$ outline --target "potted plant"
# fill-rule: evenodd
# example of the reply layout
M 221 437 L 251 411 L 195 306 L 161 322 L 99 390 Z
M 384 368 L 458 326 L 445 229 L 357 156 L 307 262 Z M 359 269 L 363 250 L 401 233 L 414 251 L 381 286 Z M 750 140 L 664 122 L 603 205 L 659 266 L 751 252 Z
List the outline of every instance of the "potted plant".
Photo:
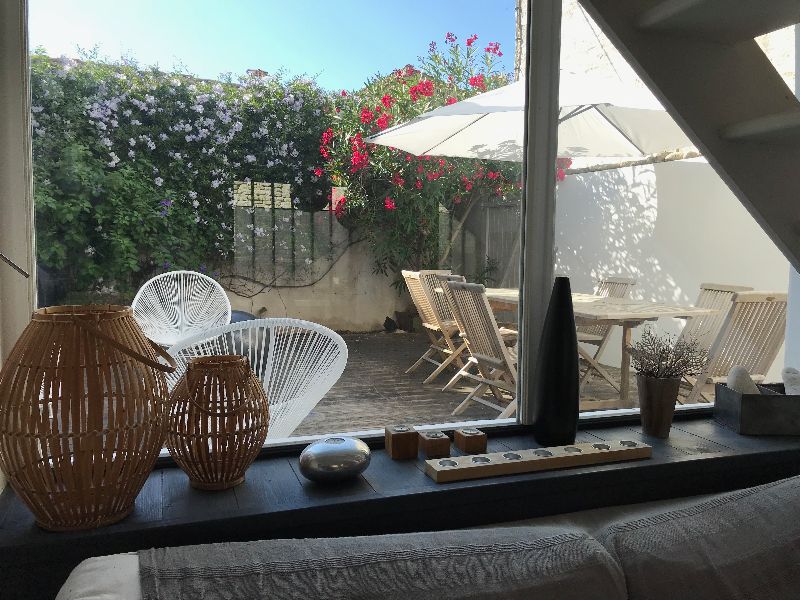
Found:
M 673 336 L 656 334 L 648 327 L 643 333 L 640 340 L 634 344 L 629 349 L 633 366 L 637 372 L 637 383 L 642 426 L 645 434 L 663 438 L 668 438 L 682 377 L 701 373 L 706 363 L 707 353 L 701 348 L 696 340 L 688 339 L 675 340 Z

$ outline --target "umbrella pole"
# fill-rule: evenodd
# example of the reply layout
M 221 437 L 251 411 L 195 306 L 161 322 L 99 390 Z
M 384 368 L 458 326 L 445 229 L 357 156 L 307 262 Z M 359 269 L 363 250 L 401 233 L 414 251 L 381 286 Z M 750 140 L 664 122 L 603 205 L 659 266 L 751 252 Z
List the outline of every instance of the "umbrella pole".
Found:
M 569 168 L 564 170 L 565 174 L 570 175 L 602 171 L 642 165 L 657 164 L 701 157 L 702 155 L 699 151 L 693 150 L 674 150 L 649 155 L 638 159 L 627 160 L 614 163 L 608 163 L 576 168 Z

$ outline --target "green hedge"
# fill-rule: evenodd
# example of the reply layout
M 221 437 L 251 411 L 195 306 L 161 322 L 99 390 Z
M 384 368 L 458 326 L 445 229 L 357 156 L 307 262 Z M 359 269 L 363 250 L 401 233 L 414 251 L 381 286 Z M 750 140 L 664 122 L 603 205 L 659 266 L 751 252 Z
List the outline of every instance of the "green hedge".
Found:
M 71 291 L 129 294 L 158 270 L 186 268 L 213 273 L 228 262 L 233 247 L 232 184 L 235 179 L 291 183 L 294 199 L 304 210 L 324 207 L 330 183 L 313 173 L 319 163 L 318 140 L 330 121 L 329 98 L 313 81 L 252 72 L 237 81 L 207 81 L 180 74 L 138 69 L 135 65 L 52 59 L 37 52 L 32 58 L 32 114 L 38 263 Z

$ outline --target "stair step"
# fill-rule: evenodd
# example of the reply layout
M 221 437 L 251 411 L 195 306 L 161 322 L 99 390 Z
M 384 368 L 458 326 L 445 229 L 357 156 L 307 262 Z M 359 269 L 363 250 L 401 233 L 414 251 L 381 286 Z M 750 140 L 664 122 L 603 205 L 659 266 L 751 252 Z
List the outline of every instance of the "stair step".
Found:
M 733 43 L 753 38 L 800 22 L 800 2 L 793 0 L 663 0 L 640 15 L 637 21 L 637 28 L 667 33 L 678 36 L 702 39 L 724 43 Z
M 800 111 L 795 111 L 763 116 L 731 125 L 725 128 L 721 134 L 724 139 L 730 140 L 787 143 L 800 142 Z

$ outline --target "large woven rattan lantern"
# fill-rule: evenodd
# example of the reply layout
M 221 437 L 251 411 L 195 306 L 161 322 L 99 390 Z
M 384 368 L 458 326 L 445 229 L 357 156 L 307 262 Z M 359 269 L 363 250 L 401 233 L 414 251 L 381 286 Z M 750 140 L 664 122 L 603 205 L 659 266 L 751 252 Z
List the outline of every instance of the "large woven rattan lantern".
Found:
M 188 475 L 192 486 L 199 489 L 218 490 L 232 487 L 242 482 L 247 469 L 256 457 L 266 438 L 269 422 L 269 406 L 263 387 L 244 356 L 224 355 L 199 357 L 191 360 L 185 373 L 172 392 L 167 446 L 175 461 Z
M 58 306 L 36 310 L 0 372 L 0 465 L 17 495 L 30 509 L 41 527 L 52 530 L 72 530 L 96 527 L 116 522 L 128 515 L 160 451 L 165 435 L 168 395 L 164 372 L 174 371 L 174 360 L 146 339 L 128 307 L 112 305 Z M 166 358 L 172 366 L 159 363 L 158 354 Z

